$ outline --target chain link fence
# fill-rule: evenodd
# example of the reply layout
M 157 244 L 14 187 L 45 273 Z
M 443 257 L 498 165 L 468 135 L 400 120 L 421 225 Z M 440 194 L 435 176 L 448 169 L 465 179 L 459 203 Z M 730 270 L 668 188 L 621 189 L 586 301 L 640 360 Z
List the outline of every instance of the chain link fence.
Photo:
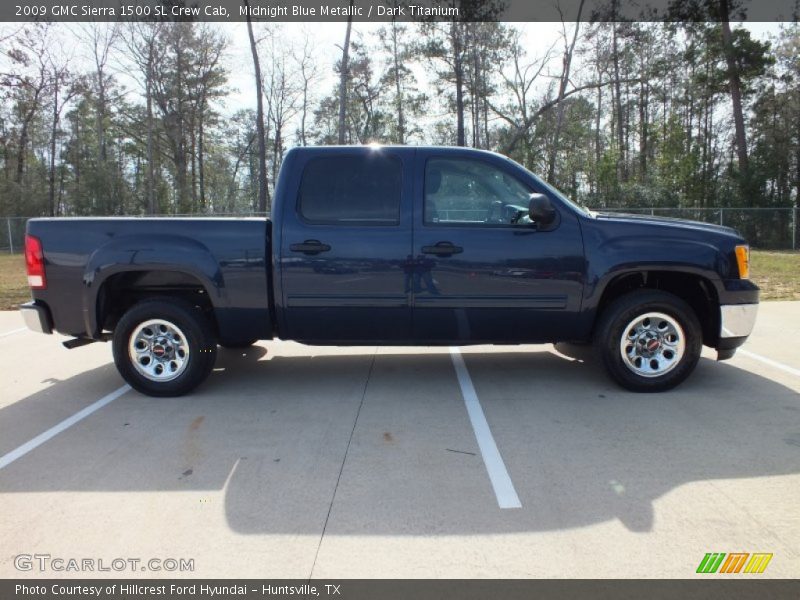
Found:
M 753 248 L 777 250 L 798 250 L 798 222 L 800 218 L 800 208 L 657 208 L 629 207 L 627 208 L 608 208 L 596 209 L 605 212 L 613 212 L 659 216 L 692 220 L 723 225 L 736 229 L 747 239 Z M 2 217 L 0 221 L 0 252 L 19 253 L 23 251 L 25 227 L 29 217 Z M 265 213 L 253 213 L 187 214 L 175 214 L 155 215 L 161 217 L 265 217 Z
M 15 253 L 20 253 L 24 251 L 24 240 L 25 228 L 28 218 L 26 217 L 13 217 L 7 218 L 3 217 L 1 222 L 2 226 L 0 233 L 0 252 Z

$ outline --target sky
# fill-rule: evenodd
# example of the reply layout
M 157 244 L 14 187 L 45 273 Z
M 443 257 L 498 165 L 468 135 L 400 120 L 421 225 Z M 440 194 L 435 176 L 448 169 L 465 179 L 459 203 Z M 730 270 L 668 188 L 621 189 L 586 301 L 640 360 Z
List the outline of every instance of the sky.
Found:
M 325 94 L 329 93 L 335 86 L 337 77 L 333 70 L 333 66 L 340 57 L 346 27 L 346 23 L 283 23 L 279 25 L 287 40 L 294 40 L 302 44 L 305 34 L 309 35 L 315 40 L 318 60 L 322 63 L 326 78 L 319 86 Z M 226 23 L 219 26 L 232 43 L 228 54 L 231 71 L 229 85 L 237 90 L 230 98 L 230 102 L 238 108 L 244 106 L 255 108 L 255 87 L 252 69 L 252 61 L 246 27 L 245 23 Z M 560 43 L 561 23 L 551 23 L 513 23 L 514 26 L 522 30 L 525 47 L 531 57 L 543 56 L 554 43 Z M 756 38 L 765 39 L 779 32 L 779 23 L 747 23 L 746 26 Z M 366 40 L 385 23 L 354 23 L 352 36 L 362 35 Z M 418 79 L 426 78 L 425 69 L 418 69 L 414 72 Z M 560 69 L 560 61 L 557 56 L 552 69 Z M 571 35 L 574 24 L 568 23 L 568 31 Z
M 246 23 L 214 23 L 228 39 L 230 44 L 224 59 L 229 72 L 228 85 L 231 91 L 218 108 L 222 114 L 230 114 L 242 108 L 255 108 L 255 85 Z M 279 37 L 286 40 L 286 45 L 301 44 L 307 35 L 313 41 L 316 61 L 320 64 L 322 76 L 315 89 L 317 97 L 329 94 L 336 88 L 337 76 L 332 67 L 341 55 L 340 47 L 344 39 L 346 23 L 277 23 L 268 26 L 277 28 Z M 555 59 L 552 63 L 552 73 L 556 75 L 560 65 L 558 54 L 560 47 L 561 23 L 514 23 L 522 32 L 524 45 L 531 58 L 541 57 L 556 43 Z M 65 52 L 69 53 L 73 67 L 77 70 L 91 70 L 93 65 L 87 49 L 73 42 L 77 36 L 83 37 L 80 30 L 88 24 L 58 24 L 59 34 Z M 132 97 L 140 94 L 139 82 L 130 75 L 131 67 L 126 64 L 122 62 L 111 65 L 119 82 L 128 89 Z M 745 25 L 756 38 L 765 39 L 778 33 L 780 23 L 749 23 Z M 371 34 L 377 31 L 384 23 L 365 23 L 355 22 L 353 26 L 352 36 L 373 42 Z M 414 65 L 414 71 L 423 89 L 430 87 L 426 68 L 422 65 Z M 0 23 L 0 39 L 8 32 L 18 28 L 20 24 Z M 255 23 L 255 32 L 258 37 L 265 24 Z M 0 70 L 4 69 L 7 58 L 0 53 Z M 571 35 L 574 24 L 567 23 L 568 31 Z M 545 78 L 542 82 L 542 87 L 551 81 Z

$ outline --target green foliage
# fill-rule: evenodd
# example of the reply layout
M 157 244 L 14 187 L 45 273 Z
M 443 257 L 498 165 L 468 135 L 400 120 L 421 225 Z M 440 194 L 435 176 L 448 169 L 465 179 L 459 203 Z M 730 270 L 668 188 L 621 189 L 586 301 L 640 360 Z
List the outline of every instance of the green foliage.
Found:
M 564 100 L 557 101 L 565 52 L 574 30 L 569 22 L 548 55 L 531 56 L 519 26 L 467 18 L 468 11 L 499 10 L 501 3 L 469 2 L 459 20 L 387 24 L 372 35 L 354 33 L 346 82 L 346 142 L 465 144 L 504 152 L 544 178 L 553 161 L 552 181 L 570 197 L 594 207 L 695 210 L 706 207 L 797 207 L 800 191 L 800 26 L 791 23 L 769 42 L 755 40 L 744 27 L 732 27 L 731 46 L 742 93 L 749 161 L 746 172 L 740 172 L 732 114 L 731 75 L 719 22 L 581 24 Z M 59 51 L 63 41 L 56 25 L 27 24 L 19 34 L 1 42 L 5 62 L 0 67 L 0 215 L 70 215 L 253 211 L 257 205 L 259 164 L 254 111 L 231 106 L 226 41 L 212 24 L 150 23 L 114 26 L 94 24 L 69 39 L 90 55 L 106 39 L 111 63 L 130 70 L 139 87 L 123 90 L 112 68 L 89 61 L 83 72 L 73 72 Z M 301 50 L 276 27 L 260 31 L 266 120 L 266 171 L 272 192 L 285 149 L 296 143 L 336 144 L 338 134 L 339 85 L 319 91 L 323 68 L 338 74 L 338 65 L 317 65 L 312 37 Z M 746 226 L 748 235 L 768 244 L 791 238 L 788 222 L 765 222 Z M 690 10 L 712 11 L 718 3 L 702 0 Z

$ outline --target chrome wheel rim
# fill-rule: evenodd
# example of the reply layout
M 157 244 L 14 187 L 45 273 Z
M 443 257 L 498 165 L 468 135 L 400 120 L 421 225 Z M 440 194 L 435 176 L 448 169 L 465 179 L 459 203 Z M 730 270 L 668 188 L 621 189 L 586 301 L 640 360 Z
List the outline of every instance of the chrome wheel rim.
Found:
M 632 319 L 623 330 L 620 341 L 620 354 L 624 363 L 629 370 L 642 377 L 651 378 L 662 376 L 671 371 L 679 364 L 685 352 L 686 341 L 683 329 L 676 319 L 666 314 L 658 312 L 649 312 Z
M 164 382 L 173 380 L 182 374 L 188 365 L 190 350 L 185 336 L 179 327 L 168 321 L 161 319 L 151 319 L 138 325 L 129 338 L 129 357 L 134 367 L 139 374 L 151 381 Z

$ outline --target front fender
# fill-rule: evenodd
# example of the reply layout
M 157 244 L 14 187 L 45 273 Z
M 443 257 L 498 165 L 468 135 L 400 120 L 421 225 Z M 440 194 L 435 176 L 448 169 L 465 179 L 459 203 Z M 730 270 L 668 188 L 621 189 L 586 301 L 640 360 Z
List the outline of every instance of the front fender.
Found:
M 587 287 L 584 306 L 585 310 L 592 310 L 596 308 L 608 284 L 618 277 L 627 274 L 646 271 L 669 271 L 692 274 L 701 277 L 711 283 L 719 294 L 724 293 L 723 276 L 731 270 L 730 259 L 716 245 L 699 240 L 694 240 L 678 237 L 645 237 L 636 235 L 608 238 L 596 246 L 589 256 Z
M 223 276 L 218 262 L 206 246 L 196 240 L 184 236 L 142 235 L 117 236 L 91 253 L 84 271 L 82 305 L 86 332 L 95 337 L 100 334 L 96 310 L 99 292 L 108 278 L 121 272 L 146 271 L 166 271 L 183 273 L 194 277 L 202 284 L 215 308 L 227 306 L 228 302 Z

